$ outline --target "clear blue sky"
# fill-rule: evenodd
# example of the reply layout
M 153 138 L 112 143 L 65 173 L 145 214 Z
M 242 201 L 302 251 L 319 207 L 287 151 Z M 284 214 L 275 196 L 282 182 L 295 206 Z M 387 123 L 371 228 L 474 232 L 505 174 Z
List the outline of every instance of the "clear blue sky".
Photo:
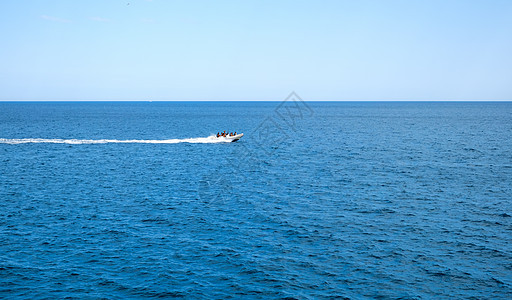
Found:
M 453 0 L 297 1 L 262 0 L 258 1 L 86 0 L 43 0 L 9 1 L 0 1 L 0 100 L 281 100 L 293 89 L 306 100 L 512 100 L 512 0 Z

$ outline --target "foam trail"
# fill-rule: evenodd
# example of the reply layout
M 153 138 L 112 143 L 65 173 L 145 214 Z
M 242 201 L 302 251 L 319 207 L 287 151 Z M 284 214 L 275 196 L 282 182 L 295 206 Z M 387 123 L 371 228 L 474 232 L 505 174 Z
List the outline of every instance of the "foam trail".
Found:
M 66 144 L 78 145 L 81 144 L 102 144 L 117 143 L 160 144 L 194 143 L 220 143 L 229 142 L 231 141 L 222 137 L 218 138 L 215 136 L 208 136 L 210 137 L 179 139 L 155 140 L 139 140 L 135 139 L 131 140 L 102 139 L 90 140 L 92 139 L 52 139 L 32 138 L 14 139 L 10 139 L 0 138 L 0 144 L 16 144 L 39 143 Z

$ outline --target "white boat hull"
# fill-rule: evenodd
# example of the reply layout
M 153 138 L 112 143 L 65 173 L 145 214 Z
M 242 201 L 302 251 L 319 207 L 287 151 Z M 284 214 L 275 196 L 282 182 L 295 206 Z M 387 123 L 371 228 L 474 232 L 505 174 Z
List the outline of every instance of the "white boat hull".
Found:
M 240 140 L 241 137 L 243 137 L 243 133 L 239 134 L 238 134 L 234 136 L 218 137 L 221 138 L 225 139 L 230 142 L 235 142 L 239 140 Z

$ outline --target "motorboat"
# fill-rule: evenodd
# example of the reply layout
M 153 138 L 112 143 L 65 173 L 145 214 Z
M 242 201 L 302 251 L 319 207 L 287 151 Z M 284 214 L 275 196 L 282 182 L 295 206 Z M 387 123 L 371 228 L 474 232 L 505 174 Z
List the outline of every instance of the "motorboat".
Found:
M 231 142 L 235 142 L 239 140 L 240 140 L 241 137 L 243 137 L 243 133 L 242 133 L 235 135 L 231 136 L 227 135 L 228 136 L 220 136 L 216 138 L 227 140 L 225 141 Z

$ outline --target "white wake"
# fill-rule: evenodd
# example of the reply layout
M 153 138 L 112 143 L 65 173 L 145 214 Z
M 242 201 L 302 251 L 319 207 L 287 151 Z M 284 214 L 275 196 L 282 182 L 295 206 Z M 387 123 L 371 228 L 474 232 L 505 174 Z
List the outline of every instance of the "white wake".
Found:
M 33 138 L 11 139 L 0 138 L 0 144 L 16 144 L 39 143 L 66 144 L 78 145 L 81 144 L 98 144 L 121 143 L 146 144 L 167 144 L 190 143 L 219 143 L 232 142 L 224 137 L 208 136 L 210 137 L 189 138 L 183 139 L 152 140 L 142 140 L 136 139 L 128 140 L 106 139 L 51 139 Z

